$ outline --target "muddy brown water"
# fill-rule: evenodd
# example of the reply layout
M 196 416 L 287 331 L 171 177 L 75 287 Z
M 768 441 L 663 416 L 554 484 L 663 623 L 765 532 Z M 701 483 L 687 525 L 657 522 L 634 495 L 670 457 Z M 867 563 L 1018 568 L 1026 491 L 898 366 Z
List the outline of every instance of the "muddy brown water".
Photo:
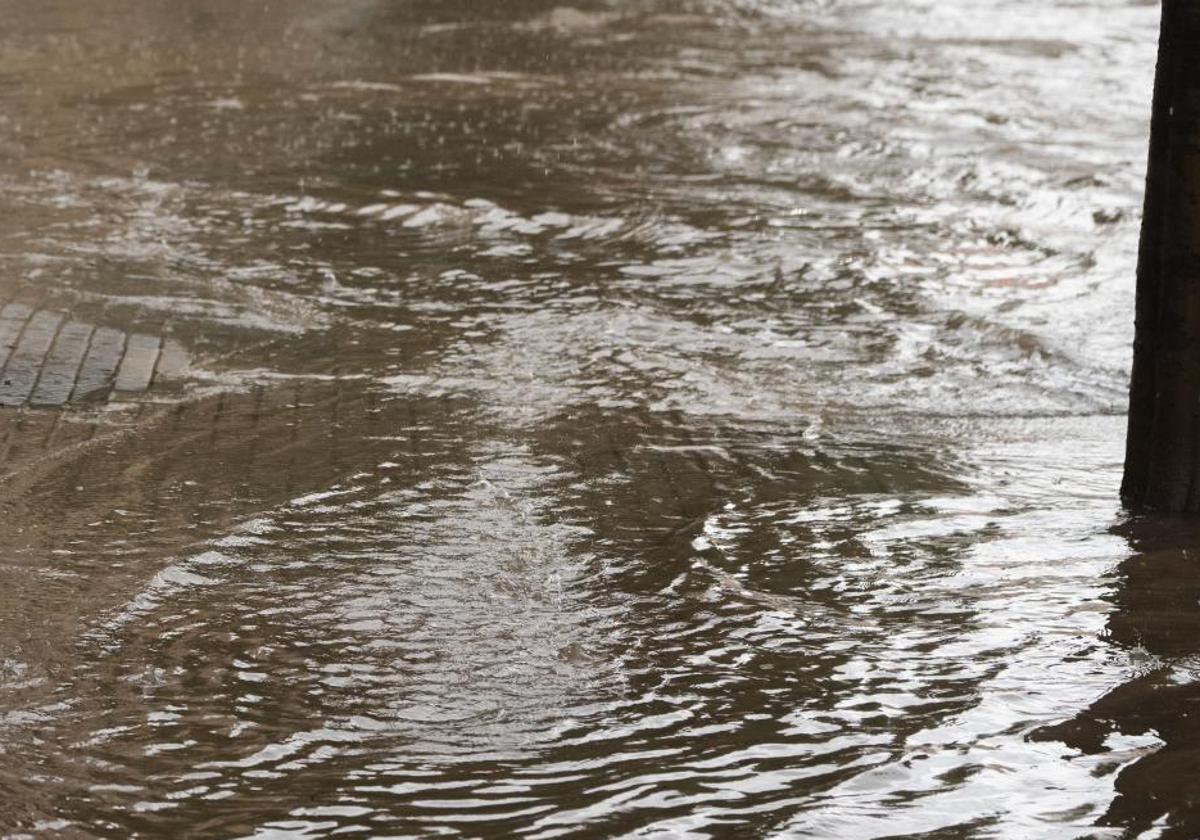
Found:
M 350 837 L 1194 838 L 1200 835 L 1200 532 L 1127 518 L 1117 505 L 1135 256 L 1157 7 L 1133 0 L 614 0 L 610 3 L 159 0 L 0 0 L 0 324 L 8 333 L 0 426 L 0 826 L 3 837 L 289 838 Z

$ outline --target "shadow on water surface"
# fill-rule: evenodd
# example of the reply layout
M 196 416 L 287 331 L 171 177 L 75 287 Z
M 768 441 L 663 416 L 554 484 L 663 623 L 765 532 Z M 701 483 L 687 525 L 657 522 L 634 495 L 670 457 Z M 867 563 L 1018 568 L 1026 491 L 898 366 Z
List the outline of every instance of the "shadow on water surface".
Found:
M 1200 836 L 1200 526 L 1177 520 L 1135 517 L 1117 527 L 1114 532 L 1128 541 L 1133 554 L 1113 571 L 1112 611 L 1106 622 L 1104 641 L 1129 655 L 1137 676 L 1111 690 L 1068 721 L 1035 730 L 1030 737 L 1035 741 L 1060 742 L 1087 755 L 1112 756 L 1111 766 L 1121 766 L 1115 782 L 1115 798 L 1098 824 L 1124 829 L 1123 836 L 1138 837 L 1154 829 L 1153 836 L 1181 840 Z

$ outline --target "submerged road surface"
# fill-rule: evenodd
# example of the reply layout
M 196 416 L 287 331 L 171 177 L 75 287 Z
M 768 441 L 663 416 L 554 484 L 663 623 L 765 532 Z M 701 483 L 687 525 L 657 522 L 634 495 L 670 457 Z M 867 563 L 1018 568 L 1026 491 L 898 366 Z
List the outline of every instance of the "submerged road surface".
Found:
M 1135 255 L 1158 8 L 1141 0 L 613 0 L 609 2 L 385 0 L 0 0 L 0 798 L 0 836 L 90 838 L 532 837 L 1089 838 L 1200 836 L 1200 535 L 1126 521 L 1118 505 Z

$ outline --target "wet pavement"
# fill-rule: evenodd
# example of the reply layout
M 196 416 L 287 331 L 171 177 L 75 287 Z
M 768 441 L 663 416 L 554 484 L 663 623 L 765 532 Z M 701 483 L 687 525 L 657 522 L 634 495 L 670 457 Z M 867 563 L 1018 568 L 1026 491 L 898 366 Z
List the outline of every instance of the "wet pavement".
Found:
M 1200 531 L 1130 519 L 1118 507 L 1135 257 L 1158 7 L 1135 1 L 625 0 L 601 3 L 333 0 L 115 0 L 0 3 L 0 729 L 0 837 L 416 837 L 1193 838 L 1200 835 L 1200 741 L 1188 723 L 1200 703 Z

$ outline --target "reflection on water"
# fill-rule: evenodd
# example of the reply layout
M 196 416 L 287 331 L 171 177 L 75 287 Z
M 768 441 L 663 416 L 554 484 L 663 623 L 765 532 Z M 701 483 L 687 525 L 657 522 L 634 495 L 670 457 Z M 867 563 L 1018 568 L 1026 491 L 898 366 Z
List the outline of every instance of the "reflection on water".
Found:
M 0 0 L 0 306 L 95 335 L 149 337 L 136 390 L 98 386 L 67 406 L 0 409 L 0 827 L 7 836 L 209 837 L 427 836 L 1194 837 L 1200 765 L 1190 725 L 1198 644 L 1192 536 L 1156 522 L 1125 523 L 1117 504 L 1136 235 L 1157 9 L 1140 2 L 663 0 L 465 2 L 116 0 L 105 5 Z M 80 337 L 46 335 L 8 362 L 2 376 L 25 386 L 97 378 Z
M 1177 523 L 1133 521 L 1121 529 L 1137 552 L 1117 567 L 1113 610 L 1107 622 L 1107 642 L 1126 653 L 1137 665 L 1132 678 L 1105 693 L 1068 721 L 1036 730 L 1031 736 L 1037 741 L 1060 742 L 1081 753 L 1104 758 L 1116 775 L 1116 796 L 1101 819 L 1104 825 L 1126 827 L 1130 836 L 1159 835 L 1158 829 L 1169 826 L 1162 836 L 1191 837 L 1200 832 L 1200 813 L 1195 793 L 1200 774 L 1200 745 L 1192 725 L 1192 716 L 1200 707 L 1196 662 L 1200 649 L 1200 629 L 1197 625 L 1200 583 L 1195 561 L 1197 529 Z

